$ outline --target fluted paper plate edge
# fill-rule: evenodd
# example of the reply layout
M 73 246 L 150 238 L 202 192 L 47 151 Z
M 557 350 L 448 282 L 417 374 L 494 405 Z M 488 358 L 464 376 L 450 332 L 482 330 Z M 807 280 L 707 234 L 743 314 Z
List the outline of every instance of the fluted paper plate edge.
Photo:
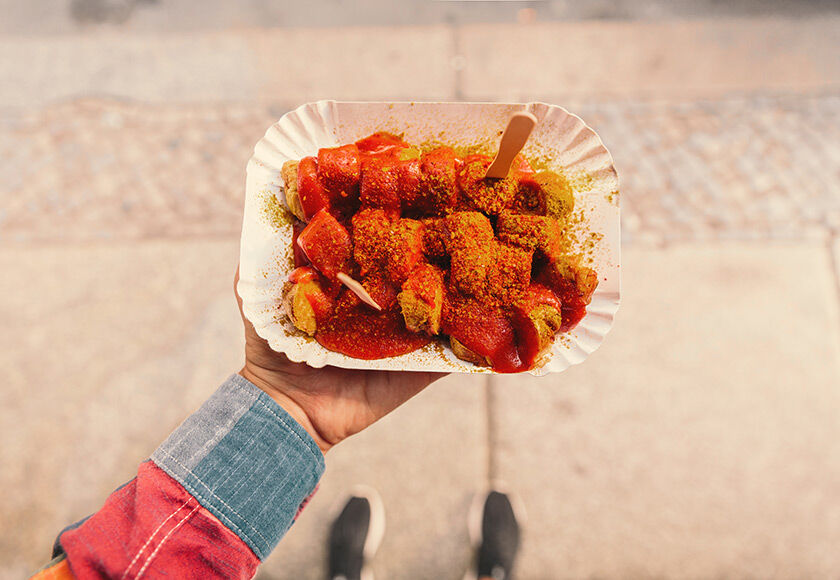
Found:
M 437 343 L 408 355 L 371 361 L 355 359 L 328 350 L 294 328 L 281 311 L 281 289 L 291 268 L 291 222 L 277 217 L 277 204 L 285 205 L 280 168 L 288 160 L 316 154 L 318 149 L 350 142 L 378 130 L 402 133 L 409 143 L 437 142 L 453 145 L 485 144 L 493 148 L 512 111 L 527 109 L 540 120 L 523 153 L 530 158 L 541 158 L 550 169 L 562 171 L 572 179 L 577 205 L 585 209 L 588 228 L 596 237 L 595 266 L 600 281 L 586 315 L 572 332 L 558 337 L 546 363 L 529 373 L 537 376 L 560 371 L 582 362 L 601 345 L 611 327 L 620 303 L 620 221 L 618 176 L 611 156 L 596 133 L 579 118 L 559 106 L 540 103 L 516 104 L 474 103 L 377 103 L 320 101 L 302 105 L 284 115 L 259 141 L 247 166 L 245 203 L 240 253 L 240 277 L 237 289 L 243 301 L 243 314 L 275 351 L 284 353 L 293 361 L 319 368 L 326 365 L 357 369 L 457 372 L 493 372 L 457 359 L 448 347 Z

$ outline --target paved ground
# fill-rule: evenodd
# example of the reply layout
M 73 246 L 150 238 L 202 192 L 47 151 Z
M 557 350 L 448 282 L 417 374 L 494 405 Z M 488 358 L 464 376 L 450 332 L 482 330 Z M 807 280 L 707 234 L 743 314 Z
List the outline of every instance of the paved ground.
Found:
M 836 542 L 840 535 L 840 508 L 834 500 L 840 479 L 840 448 L 836 418 L 840 408 L 837 292 L 823 243 L 753 243 L 680 244 L 657 250 L 633 246 L 623 253 L 623 307 L 609 340 L 590 360 L 555 380 L 552 388 L 535 379 L 498 378 L 493 386 L 495 474 L 523 492 L 538 524 L 530 528 L 523 560 L 527 577 L 668 578 L 830 578 L 838 576 Z
M 9 200 L 0 211 L 0 242 L 87 241 L 201 235 L 235 235 L 240 229 L 243 169 L 253 146 L 266 129 L 290 105 L 144 105 L 102 100 L 81 100 L 51 106 L 0 121 L 0 172 Z M 629 100 L 570 106 L 598 131 L 614 156 L 622 181 L 622 232 L 625 243 L 727 239 L 804 238 L 824 240 L 833 233 L 840 233 L 840 198 L 836 190 L 840 168 L 840 97 L 840 93 L 823 95 L 738 97 L 672 104 Z
M 146 31 L 225 30 L 236 28 L 375 26 L 485 23 L 492 22 L 587 20 L 639 20 L 655 18 L 693 18 L 761 16 L 802 17 L 837 13 L 837 4 L 831 0 L 736 0 L 724 3 L 717 0 L 586 0 L 571 2 L 564 0 L 519 0 L 503 1 L 447 0 L 356 0 L 352 2 L 337 0 L 310 0 L 300 3 L 280 3 L 270 0 L 248 0 L 234 4 L 223 0 L 204 0 L 199 4 L 186 0 L 66 0 L 59 2 L 48 0 L 29 0 L 24 3 L 13 0 L 0 0 L 0 33 L 19 35 L 24 34 L 67 33 L 81 29 L 117 27 Z
M 461 578 L 470 558 L 464 518 L 471 494 L 490 479 L 502 478 L 521 493 L 530 514 L 519 578 L 652 577 L 830 578 L 840 576 L 838 491 L 840 482 L 840 210 L 840 70 L 835 57 L 840 20 L 829 12 L 818 18 L 565 23 L 437 25 L 410 28 L 201 30 L 187 34 L 154 33 L 154 26 L 53 35 L 0 35 L 0 79 L 0 116 L 0 270 L 0 365 L 4 387 L 0 395 L 0 522 L 0 577 L 19 578 L 46 559 L 55 530 L 91 511 L 240 362 L 241 334 L 230 287 L 236 259 L 245 161 L 268 124 L 294 105 L 314 98 L 539 99 L 566 105 L 593 125 L 613 152 L 622 180 L 624 302 L 609 340 L 585 364 L 551 378 L 449 378 L 329 455 L 321 491 L 259 574 L 264 578 L 321 578 L 325 534 L 333 504 L 355 483 L 373 484 L 382 492 L 388 513 L 388 534 L 374 565 L 380 578 Z M 495 44 L 499 37 L 523 48 L 521 60 Z

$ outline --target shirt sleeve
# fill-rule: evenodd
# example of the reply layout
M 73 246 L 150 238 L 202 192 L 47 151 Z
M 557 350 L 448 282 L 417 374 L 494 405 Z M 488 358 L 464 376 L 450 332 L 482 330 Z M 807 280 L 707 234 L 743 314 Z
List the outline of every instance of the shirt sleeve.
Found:
M 233 375 L 192 415 L 186 419 L 140 467 L 135 478 L 111 494 L 98 512 L 59 534 L 56 555 L 64 555 L 75 578 L 203 577 L 252 578 L 258 565 L 279 542 L 315 490 L 325 467 L 323 455 L 309 434 L 265 393 L 239 375 Z

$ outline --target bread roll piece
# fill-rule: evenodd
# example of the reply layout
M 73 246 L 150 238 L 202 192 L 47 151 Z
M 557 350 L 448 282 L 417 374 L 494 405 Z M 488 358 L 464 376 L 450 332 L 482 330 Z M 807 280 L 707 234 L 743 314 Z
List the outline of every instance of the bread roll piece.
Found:
M 333 300 L 322 285 L 322 280 L 312 267 L 305 266 L 295 269 L 290 275 L 283 289 L 282 307 L 294 326 L 311 336 L 316 333 L 319 321 L 323 322 L 328 318 L 333 309 Z
M 588 305 L 599 282 L 596 271 L 589 267 L 582 265 L 582 256 L 559 254 L 551 257 L 547 268 L 549 284 L 556 289 L 563 279 L 572 283 L 577 287 L 584 304 Z
M 314 311 L 311 304 L 306 295 L 306 283 L 287 283 L 283 301 L 284 309 L 293 325 L 309 335 L 313 336 L 317 329 L 317 323 Z
M 300 220 L 305 221 L 304 213 L 302 207 L 298 190 L 298 169 L 299 161 L 294 160 L 285 162 L 281 169 L 281 176 L 284 182 L 284 192 L 286 203 L 292 214 Z
M 536 174 L 535 180 L 539 185 L 545 198 L 545 205 L 547 214 L 558 219 L 563 219 L 573 211 L 574 207 L 574 197 L 572 189 L 567 180 L 562 176 L 556 173 L 549 171 L 544 171 Z
M 438 334 L 440 330 L 441 314 L 445 289 L 443 272 L 438 268 L 429 264 L 423 264 L 414 269 L 404 284 L 397 298 L 399 302 L 407 328 L 414 332 L 422 332 L 432 335 Z
M 481 366 L 491 366 L 490 361 L 485 357 L 481 356 L 469 349 L 454 337 L 450 336 L 450 345 L 453 352 L 458 358 L 475 364 Z

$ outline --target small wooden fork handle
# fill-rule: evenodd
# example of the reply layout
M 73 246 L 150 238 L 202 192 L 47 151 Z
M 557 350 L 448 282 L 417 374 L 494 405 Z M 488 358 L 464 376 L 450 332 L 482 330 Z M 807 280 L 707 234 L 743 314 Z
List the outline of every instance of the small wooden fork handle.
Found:
M 348 275 L 342 272 L 337 274 L 337 279 L 353 292 L 364 302 L 378 311 L 383 310 L 373 299 L 360 283 Z
M 538 119 L 528 111 L 519 111 L 512 115 L 501 138 L 497 155 L 487 170 L 484 178 L 505 178 L 509 172 L 511 165 L 515 157 L 523 148 L 536 124 Z

